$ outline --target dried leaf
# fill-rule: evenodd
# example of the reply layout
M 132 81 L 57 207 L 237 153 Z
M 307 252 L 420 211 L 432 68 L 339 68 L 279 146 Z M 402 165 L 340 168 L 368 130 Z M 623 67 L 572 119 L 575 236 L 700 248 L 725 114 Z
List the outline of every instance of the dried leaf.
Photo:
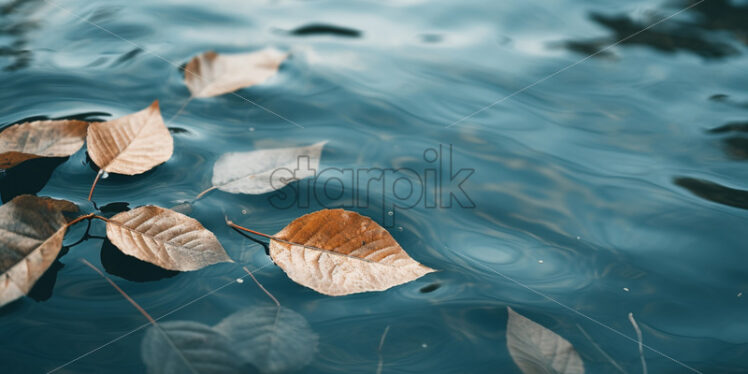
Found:
M 435 270 L 420 264 L 409 256 L 387 231 L 371 219 L 349 211 L 336 209 L 319 211 L 300 217 L 273 236 L 270 243 L 270 254 L 274 262 L 283 269 L 292 280 L 326 295 L 337 296 L 370 291 L 381 291 L 416 279 Z
M 147 109 L 107 122 L 99 122 L 90 124 L 87 137 L 88 146 L 88 152 L 91 158 L 101 170 L 120 174 L 133 175 L 142 173 L 168 160 L 173 152 L 173 140 L 161 117 L 158 101 L 154 101 Z
M 168 270 L 188 271 L 200 269 L 206 266 L 222 262 L 232 262 L 213 233 L 204 228 L 198 221 L 175 211 L 154 206 L 145 206 L 117 214 L 108 220 L 106 230 L 108 239 L 124 253 Z
M 322 150 L 327 141 L 308 146 L 259 150 L 248 152 L 227 153 L 221 156 L 214 165 L 212 181 L 213 187 L 229 193 L 261 194 L 277 190 L 294 181 L 313 176 L 313 172 L 307 174 L 303 173 L 303 169 L 293 178 L 289 178 L 289 173 L 281 173 L 273 175 L 276 170 L 285 169 L 292 171 L 300 168 L 318 170 Z
M 47 120 L 22 123 L 11 126 L 0 132 L 0 169 L 8 169 L 26 160 L 44 157 L 67 157 L 78 151 L 84 144 L 88 122 L 74 120 Z
M 248 87 L 262 83 L 277 73 L 280 65 L 289 55 L 272 48 L 267 48 L 256 52 L 240 54 L 219 54 L 209 51 L 195 57 L 185 66 L 185 82 L 193 97 L 200 98 L 216 96 L 232 92 L 242 88 Z
M 229 339 L 209 326 L 200 323 L 189 321 L 169 321 L 150 327 L 145 334 L 141 346 L 141 355 L 149 374 L 181 374 L 185 373 L 206 374 L 239 374 L 245 372 L 239 364 L 238 358 L 234 352 Z
M 215 326 L 215 329 L 230 338 L 237 352 L 242 359 L 258 368 L 264 373 L 292 372 L 300 369 L 311 362 L 317 350 L 318 335 L 312 331 L 306 319 L 298 313 L 283 307 L 266 306 L 245 309 L 228 316 Z
M 572 345 L 565 339 L 553 332 L 508 308 L 507 337 L 507 344 L 511 357 L 524 374 L 584 374 L 584 366 L 580 357 Z
M 35 283 L 56 259 L 61 249 L 68 222 L 65 213 L 78 212 L 77 206 L 70 202 L 48 198 L 42 198 L 30 195 L 21 195 L 0 207 L 0 307 L 28 293 Z

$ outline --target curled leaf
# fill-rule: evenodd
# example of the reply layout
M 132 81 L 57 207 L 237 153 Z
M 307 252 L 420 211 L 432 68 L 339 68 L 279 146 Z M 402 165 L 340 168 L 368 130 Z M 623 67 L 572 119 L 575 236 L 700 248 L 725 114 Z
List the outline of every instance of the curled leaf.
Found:
M 106 229 L 109 240 L 124 253 L 168 270 L 188 271 L 200 269 L 206 266 L 222 262 L 232 262 L 213 233 L 204 228 L 198 221 L 175 211 L 154 206 L 145 206 L 117 214 L 108 220 Z
M 0 169 L 8 169 L 30 159 L 45 157 L 67 157 L 78 151 L 84 144 L 88 122 L 73 120 L 46 120 L 40 121 L 28 122 L 11 126 L 0 132 Z
M 173 140 L 163 121 L 158 105 L 158 101 L 154 101 L 147 109 L 110 121 L 93 123 L 88 127 L 87 141 L 88 153 L 96 165 L 103 171 L 129 175 L 139 174 L 145 172 L 169 159 L 173 152 Z
M 318 335 L 312 330 L 304 317 L 297 313 L 284 307 L 266 306 L 250 308 L 236 312 L 222 320 L 214 328 L 231 339 L 238 354 L 245 362 L 250 363 L 265 373 L 291 372 L 302 368 L 311 362 L 317 349 Z
M 270 244 L 270 255 L 275 263 L 282 268 L 293 281 L 327 295 L 336 296 L 372 291 L 381 291 L 416 279 L 435 270 L 425 266 L 412 259 L 385 229 L 369 218 L 350 211 L 339 209 L 317 211 L 298 218 L 272 237 Z
M 64 213 L 78 212 L 77 206 L 71 202 L 27 195 L 21 195 L 0 207 L 0 307 L 28 293 L 35 283 L 56 259 L 61 249 L 64 236 L 69 222 Z
M 200 98 L 216 96 L 235 91 L 239 89 L 263 83 L 277 73 L 281 63 L 287 58 L 288 54 L 272 48 L 267 48 L 256 52 L 240 54 L 221 54 L 211 51 L 206 52 L 193 58 L 185 67 L 185 82 L 193 97 Z
M 185 373 L 206 374 L 237 374 L 244 373 L 238 359 L 233 350 L 230 341 L 224 336 L 209 326 L 197 322 L 187 321 L 169 321 L 152 326 L 147 331 L 141 345 L 141 355 L 149 374 L 181 374 Z
M 261 194 L 277 190 L 294 181 L 313 176 L 314 172 L 304 172 L 304 170 L 318 170 L 322 150 L 326 142 L 320 142 L 309 146 L 259 150 L 248 152 L 237 152 L 227 153 L 221 156 L 214 165 L 211 189 L 219 189 L 228 193 Z M 291 174 L 298 169 L 296 175 Z
M 507 335 L 507 346 L 511 357 L 524 374 L 584 374 L 584 366 L 580 357 L 572 345 L 565 339 L 553 332 L 508 308 Z

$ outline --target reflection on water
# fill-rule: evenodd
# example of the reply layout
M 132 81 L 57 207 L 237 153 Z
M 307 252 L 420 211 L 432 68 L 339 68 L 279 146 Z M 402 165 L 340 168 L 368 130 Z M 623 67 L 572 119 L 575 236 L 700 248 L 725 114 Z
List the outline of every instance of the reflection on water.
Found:
M 739 55 L 740 51 L 728 41 L 720 40 L 720 34 L 715 31 L 727 31 L 739 42 L 748 45 L 748 4 L 740 5 L 728 0 L 710 0 L 685 11 L 693 17 L 687 20 L 673 19 L 649 28 L 649 26 L 662 20 L 679 9 L 695 4 L 695 0 L 671 3 L 667 8 L 649 13 L 640 19 L 635 19 L 628 14 L 609 15 L 593 12 L 589 15 L 590 20 L 609 30 L 612 34 L 608 37 L 585 40 L 575 40 L 564 42 L 564 46 L 570 50 L 585 54 L 597 53 L 596 57 L 611 57 L 613 52 L 600 50 L 609 45 L 620 41 L 619 45 L 644 45 L 666 53 L 683 51 L 695 54 L 708 59 L 716 59 Z
M 107 240 L 104 222 L 74 225 L 64 241 L 69 248 L 30 295 L 0 309 L 0 372 L 45 372 L 102 346 L 59 371 L 72 373 L 127 373 L 147 371 L 140 354 L 145 319 L 80 260 L 85 259 L 113 275 L 112 279 L 154 317 L 212 326 L 241 309 L 270 303 L 241 268 L 246 265 L 283 306 L 303 316 L 319 337 L 319 353 L 300 373 L 376 372 L 381 361 L 383 372 L 519 372 L 505 348 L 507 305 L 567 338 L 579 351 L 590 374 L 617 371 L 600 349 L 630 374 L 642 371 L 637 344 L 614 332 L 636 339 L 627 315 L 634 312 L 647 345 L 702 372 L 748 373 L 748 326 L 745 322 L 748 281 L 745 229 L 748 218 L 748 147 L 747 2 L 708 0 L 601 53 L 578 64 L 581 59 L 696 2 L 541 0 L 434 2 L 267 1 L 58 1 L 81 19 L 41 1 L 4 0 L 0 10 L 0 121 L 2 125 L 79 113 L 71 118 L 99 121 L 128 114 L 158 99 L 168 121 L 190 98 L 178 66 L 201 51 L 246 52 L 269 46 L 292 52 L 276 78 L 238 94 L 302 125 L 301 129 L 233 95 L 190 101 L 168 125 L 176 146 L 172 159 L 138 176 L 112 176 L 98 183 L 94 204 L 85 200 L 97 170 L 82 150 L 66 159 L 29 161 L 0 175 L 0 201 L 25 192 L 76 201 L 83 211 L 109 216 L 146 204 L 171 207 L 195 218 L 216 235 L 236 263 L 215 265 L 195 272 L 167 273 L 117 251 Z M 267 240 L 243 235 L 225 226 L 225 217 L 260 232 L 274 233 L 301 215 L 371 194 L 370 205 L 353 209 L 380 221 L 392 207 L 395 193 L 345 185 L 341 199 L 276 209 L 265 196 L 238 195 L 217 191 L 191 203 L 195 195 L 210 185 L 213 163 L 224 153 L 307 144 L 327 140 L 321 163 L 324 168 L 430 168 L 423 151 L 453 144 L 455 167 L 475 170 L 463 187 L 475 208 L 395 207 L 392 235 L 416 260 L 441 271 L 384 292 L 330 298 L 297 285 L 267 258 Z M 651 373 L 682 373 L 688 370 L 655 351 L 643 351 Z M 128 40 L 120 39 L 86 22 L 92 22 Z M 445 126 L 476 112 L 455 126 Z

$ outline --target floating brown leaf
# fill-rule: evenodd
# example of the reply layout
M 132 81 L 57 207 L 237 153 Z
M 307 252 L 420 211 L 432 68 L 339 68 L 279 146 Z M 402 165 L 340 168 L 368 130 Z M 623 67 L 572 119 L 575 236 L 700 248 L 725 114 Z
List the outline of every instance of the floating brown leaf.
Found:
M 110 121 L 90 124 L 87 137 L 89 156 L 102 171 L 130 175 L 140 174 L 168 160 L 173 152 L 173 140 L 167 128 L 164 124 L 158 105 L 158 101 L 154 101 L 147 109 Z
M 232 92 L 239 89 L 263 83 L 277 73 L 280 65 L 286 59 L 287 54 L 272 48 L 267 48 L 256 52 L 240 54 L 221 54 L 211 51 L 206 52 L 193 58 L 185 67 L 185 82 L 193 97 L 200 98 L 216 96 Z
M 44 157 L 66 157 L 71 155 L 81 148 L 85 140 L 88 122 L 73 120 L 47 120 L 22 123 L 11 126 L 0 132 L 0 169 L 8 169 L 26 160 Z
M 56 259 L 61 249 L 64 236 L 69 222 L 64 213 L 78 212 L 77 206 L 70 202 L 48 198 L 42 198 L 30 195 L 21 195 L 0 207 L 0 307 L 28 293 L 34 284 Z
M 565 339 L 550 330 L 519 314 L 508 307 L 507 338 L 507 345 L 511 357 L 524 374 L 585 374 L 584 365 L 579 355 L 571 344 Z
M 177 212 L 155 206 L 145 206 L 117 214 L 108 220 L 106 230 L 108 239 L 124 253 L 144 261 L 152 263 L 165 269 L 183 271 L 197 270 L 206 266 L 222 262 L 232 262 L 213 233 L 204 228 L 199 222 L 194 219 Z
M 412 259 L 385 229 L 369 218 L 350 211 L 335 209 L 315 212 L 298 218 L 272 237 L 270 244 L 270 254 L 274 262 L 283 269 L 292 280 L 326 295 L 337 296 L 370 291 L 381 291 L 416 279 L 435 270 L 425 266 Z

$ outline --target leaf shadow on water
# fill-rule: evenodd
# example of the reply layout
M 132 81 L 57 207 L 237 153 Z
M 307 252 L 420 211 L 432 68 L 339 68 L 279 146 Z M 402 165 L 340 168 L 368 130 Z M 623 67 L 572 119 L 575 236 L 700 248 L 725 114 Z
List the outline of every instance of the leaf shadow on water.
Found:
M 687 52 L 695 54 L 705 59 L 720 59 L 742 54 L 731 43 L 735 41 L 748 45 L 748 23 L 744 21 L 748 14 L 748 5 L 736 5 L 727 0 L 715 0 L 705 1 L 683 12 L 692 15 L 691 19 L 684 21 L 673 19 L 650 28 L 648 27 L 679 10 L 692 5 L 697 1 L 688 0 L 668 4 L 667 8 L 654 11 L 642 19 L 636 19 L 625 13 L 610 15 L 594 12 L 589 13 L 590 20 L 610 31 L 610 36 L 587 39 L 562 41 L 551 46 L 564 48 L 570 51 L 589 55 L 593 54 L 597 57 L 613 57 L 613 52 L 603 49 L 614 43 L 624 46 L 631 45 L 643 45 L 664 53 Z M 719 31 L 727 31 L 735 40 L 720 40 Z
M 49 180 L 57 167 L 66 161 L 68 157 L 60 158 L 39 158 L 26 161 L 1 173 L 0 174 L 0 198 L 3 203 L 7 203 L 15 197 L 24 194 L 35 194 L 42 190 Z
M 100 253 L 101 262 L 106 272 L 124 279 L 135 282 L 149 282 L 174 277 L 181 272 L 163 269 L 157 266 L 128 255 L 119 250 L 112 242 L 107 239 L 103 241 Z

